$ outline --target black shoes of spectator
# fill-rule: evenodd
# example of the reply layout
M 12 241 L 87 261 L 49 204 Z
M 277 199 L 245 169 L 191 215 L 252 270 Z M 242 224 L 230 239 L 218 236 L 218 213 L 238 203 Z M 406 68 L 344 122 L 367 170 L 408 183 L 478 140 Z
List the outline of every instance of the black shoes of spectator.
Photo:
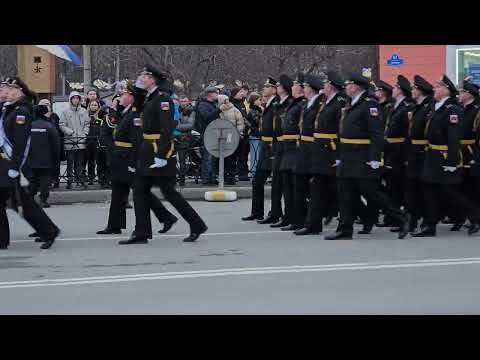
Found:
M 185 187 L 186 185 L 185 181 L 182 181 L 182 180 L 178 182 L 178 185 L 181 187 Z
M 106 229 L 98 231 L 96 234 L 102 235 L 113 234 L 120 234 L 122 233 L 121 229 L 116 229 L 106 228 Z
M 175 219 L 173 219 L 170 221 L 166 221 L 165 220 L 163 229 L 158 231 L 158 233 L 164 234 L 162 233 L 167 233 L 178 220 L 179 219 L 175 217 Z
M 480 230 L 480 224 L 478 222 L 474 222 L 476 223 L 471 224 L 470 229 L 469 227 L 468 234 L 471 235 L 472 235 L 476 233 Z
M 462 228 L 464 224 L 464 222 L 457 222 L 459 223 L 455 223 L 450 230 L 450 231 L 455 232 L 460 231 Z
M 362 230 L 358 231 L 358 234 L 370 234 L 373 228 L 373 225 L 369 224 L 364 224 Z
M 69 183 L 66 185 L 66 189 L 69 190 L 73 189 L 72 188 L 72 184 L 70 183 Z
M 225 185 L 229 185 L 231 186 L 236 185 L 236 181 L 231 179 L 225 181 Z
M 239 181 L 250 181 L 250 177 L 249 179 L 248 175 L 244 175 L 246 176 L 239 176 Z
M 0 244 L 0 250 L 7 250 L 8 249 L 8 245 L 6 244 Z

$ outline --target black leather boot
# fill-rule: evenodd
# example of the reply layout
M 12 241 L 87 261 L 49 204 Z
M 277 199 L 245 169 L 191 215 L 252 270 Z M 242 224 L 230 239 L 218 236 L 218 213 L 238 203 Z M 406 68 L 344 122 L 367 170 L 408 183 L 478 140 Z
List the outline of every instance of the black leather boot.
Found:
M 412 237 L 435 237 L 436 235 L 436 227 L 432 226 L 425 226 L 425 227 L 420 230 L 422 231 L 412 234 Z
M 268 217 L 262 220 L 258 220 L 257 223 L 260 224 L 273 224 L 278 222 L 279 220 L 279 218 L 277 217 L 268 216 Z
M 309 228 L 302 228 L 302 229 L 294 231 L 294 234 L 298 236 L 312 235 L 316 235 L 321 234 L 319 233 L 323 231 L 321 230 Z
M 164 226 L 163 229 L 158 231 L 158 233 L 167 233 L 178 220 L 179 219 L 175 217 L 175 218 L 164 222 Z
M 122 233 L 121 229 L 112 229 L 107 227 L 103 230 L 98 231 L 96 234 L 102 235 L 111 234 L 120 234 Z
M 271 228 L 279 228 L 284 227 L 289 225 L 289 221 L 287 219 L 283 218 L 280 221 L 274 224 L 270 225 Z
M 287 227 L 282 227 L 281 230 L 284 231 L 294 231 L 302 229 L 302 226 L 298 225 L 290 224 L 292 225 L 285 226 Z
M 132 234 L 130 238 L 127 240 L 123 240 L 118 243 L 120 245 L 139 244 L 147 244 L 148 242 L 148 238 L 143 236 L 137 236 L 136 234 Z
M 325 236 L 324 240 L 352 240 L 352 236 L 353 235 L 342 232 L 337 232 L 333 234 L 328 236 Z
M 193 230 L 188 237 L 183 240 L 183 242 L 193 242 L 197 240 L 200 236 L 201 234 L 205 233 L 208 229 L 209 228 L 205 225 L 204 227 L 198 230 Z
M 362 230 L 358 231 L 358 234 L 370 234 L 373 228 L 373 225 L 371 224 L 364 224 Z

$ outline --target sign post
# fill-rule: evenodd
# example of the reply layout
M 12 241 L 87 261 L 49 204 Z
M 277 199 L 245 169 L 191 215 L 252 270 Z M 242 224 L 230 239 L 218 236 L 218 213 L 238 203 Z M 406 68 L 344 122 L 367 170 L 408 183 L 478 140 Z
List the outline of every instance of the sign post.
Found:
M 217 191 L 207 191 L 205 194 L 205 201 L 233 201 L 237 200 L 237 193 L 234 191 L 228 191 L 224 190 L 224 174 L 225 168 L 224 164 L 225 158 L 233 154 L 239 145 L 240 135 L 235 126 L 227 120 L 217 119 L 208 125 L 205 131 L 204 138 L 204 144 L 208 152 L 212 155 L 219 158 L 219 187 Z

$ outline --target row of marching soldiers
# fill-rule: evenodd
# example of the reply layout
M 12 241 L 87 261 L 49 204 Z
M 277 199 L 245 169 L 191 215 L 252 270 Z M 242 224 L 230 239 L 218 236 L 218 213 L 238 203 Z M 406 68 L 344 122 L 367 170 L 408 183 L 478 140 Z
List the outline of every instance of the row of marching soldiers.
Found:
M 298 236 L 322 233 L 324 225 L 328 224 L 339 215 L 336 232 L 325 237 L 326 240 L 352 239 L 354 221 L 364 224 L 359 234 L 370 234 L 374 225 L 388 227 L 402 239 L 410 233 L 415 237 L 436 236 L 437 224 L 447 216 L 453 224 L 452 231 L 459 231 L 468 219 L 468 234 L 475 234 L 480 228 L 480 118 L 479 87 L 466 78 L 460 92 L 446 75 L 433 85 L 417 74 L 412 83 L 400 74 L 393 86 L 383 81 L 374 82 L 359 74 L 353 74 L 345 81 L 337 73 L 330 71 L 325 79 L 312 75 L 298 74 L 295 80 L 283 74 L 278 81 L 270 77 L 264 85 L 263 94 L 268 100 L 260 121 L 261 141 L 260 157 L 252 187 L 252 203 L 251 214 L 241 220 L 253 221 L 286 231 L 293 231 Z M 272 180 L 270 212 L 264 217 L 264 185 L 271 174 Z M 384 215 L 383 222 L 379 223 L 380 212 Z
M 168 79 L 168 75 L 150 65 L 146 65 L 136 82 L 128 82 L 120 97 L 113 100 L 118 104 L 111 115 L 114 119 L 115 127 L 112 132 L 114 146 L 111 160 L 112 198 L 109 211 L 107 227 L 96 234 L 120 234 L 126 227 L 126 210 L 129 194 L 132 187 L 135 212 L 135 228 L 130 237 L 119 242 L 120 245 L 137 244 L 146 244 L 153 237 L 150 210 L 164 226 L 160 233 L 166 233 L 178 220 L 152 192 L 152 187 L 159 187 L 165 198 L 190 225 L 190 234 L 182 241 L 194 242 L 207 230 L 207 226 L 198 214 L 175 188 L 176 178 L 176 153 L 173 141 L 174 121 L 172 95 L 172 84 Z M 36 96 L 20 78 L 14 77 L 2 82 L 1 95 L 6 94 L 6 100 L 3 104 L 0 119 L 0 250 L 6 250 L 10 244 L 10 234 L 6 208 L 7 200 L 12 200 L 13 207 L 35 231 L 36 242 L 42 242 L 41 249 L 50 249 L 61 231 L 52 221 L 33 197 L 23 179 L 28 178 L 26 161 L 34 134 L 43 129 L 34 124 L 34 119 L 45 114 L 49 109 L 45 106 L 34 106 Z

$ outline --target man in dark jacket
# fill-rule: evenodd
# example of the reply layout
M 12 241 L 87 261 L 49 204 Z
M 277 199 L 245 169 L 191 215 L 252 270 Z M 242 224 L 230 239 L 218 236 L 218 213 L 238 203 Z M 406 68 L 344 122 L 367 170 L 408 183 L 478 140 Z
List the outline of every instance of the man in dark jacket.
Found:
M 30 185 L 30 192 L 34 197 L 40 189 L 40 205 L 45 208 L 51 207 L 47 201 L 49 194 L 49 187 L 54 169 L 59 161 L 60 155 L 60 141 L 58 133 L 54 126 L 45 115 L 49 112 L 49 108 L 44 105 L 38 105 L 34 107 L 34 117 L 32 122 L 30 150 L 27 165 L 31 170 L 33 176 Z
M 353 214 L 354 206 L 359 194 L 364 196 L 368 203 L 382 210 L 402 225 L 398 236 L 401 240 L 407 235 L 410 216 L 396 206 L 392 202 L 385 194 L 378 190 L 378 180 L 380 176 L 381 158 L 384 145 L 384 126 L 379 118 L 379 107 L 378 102 L 368 96 L 367 91 L 369 84 L 369 79 L 357 74 L 352 74 L 346 82 L 346 93 L 352 100 L 349 106 L 344 109 L 339 127 L 340 142 L 339 157 L 336 162 L 339 187 L 340 219 L 337 231 L 334 235 L 325 237 L 326 240 L 352 239 L 354 218 Z
M 186 158 L 187 152 L 190 146 L 192 137 L 191 132 L 193 129 L 194 124 L 194 120 L 192 116 L 193 108 L 188 97 L 185 96 L 180 98 L 180 118 L 175 131 L 175 135 L 176 147 L 178 156 L 179 170 L 178 182 L 180 186 L 185 186 L 186 168 Z
M 249 181 L 248 172 L 248 156 L 250 149 L 249 138 L 248 134 L 249 128 L 245 126 L 238 148 L 237 170 L 240 181 Z M 232 89 L 230 95 L 230 102 L 241 112 L 244 119 L 246 120 L 248 112 L 246 105 L 246 98 L 248 94 L 249 90 L 248 86 L 244 85 L 241 87 Z
M 207 87 L 205 90 L 205 98 L 201 98 L 195 110 L 195 130 L 199 132 L 203 138 L 207 126 L 213 121 L 219 118 L 221 110 L 216 107 L 216 103 L 218 94 L 218 90 L 214 87 Z M 211 155 L 203 145 L 202 148 L 202 154 L 201 173 L 202 185 L 215 185 L 219 183 L 215 180 L 214 163 Z

